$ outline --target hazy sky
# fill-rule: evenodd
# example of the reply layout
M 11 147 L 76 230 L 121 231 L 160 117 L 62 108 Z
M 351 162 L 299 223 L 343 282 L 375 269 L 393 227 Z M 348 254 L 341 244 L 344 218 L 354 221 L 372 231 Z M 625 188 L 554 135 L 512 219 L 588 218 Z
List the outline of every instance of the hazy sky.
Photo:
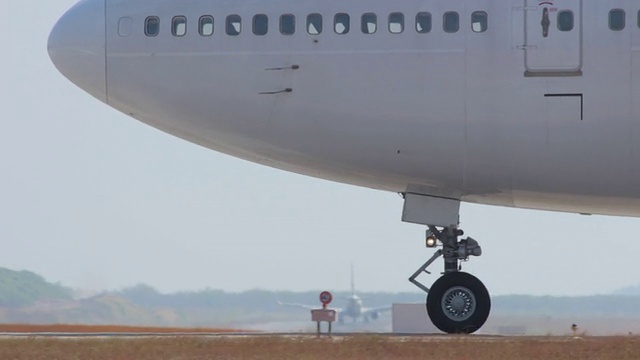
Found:
M 350 262 L 355 264 L 357 289 L 369 291 L 419 291 L 406 280 L 432 253 L 424 247 L 424 227 L 400 222 L 402 200 L 398 195 L 319 180 L 260 166 L 213 152 L 158 131 L 116 112 L 78 89 L 57 72 L 45 52 L 49 30 L 74 0 L 0 1 L 5 31 L 0 32 L 1 55 L 0 60 L 0 234 L 0 266 L 35 271 L 48 279 L 81 289 L 113 289 L 144 282 L 164 291 L 195 290 L 208 287 L 236 291 L 256 288 L 299 290 L 321 289 L 348 290 Z M 510 293 L 568 295 L 603 293 L 640 282 L 636 257 L 640 252 L 640 219 L 565 214 L 471 205 L 462 205 L 462 228 L 482 244 L 484 254 L 463 266 L 483 280 L 493 295 Z M 422 278 L 430 284 L 436 276 Z M 434 270 L 441 271 L 441 261 Z

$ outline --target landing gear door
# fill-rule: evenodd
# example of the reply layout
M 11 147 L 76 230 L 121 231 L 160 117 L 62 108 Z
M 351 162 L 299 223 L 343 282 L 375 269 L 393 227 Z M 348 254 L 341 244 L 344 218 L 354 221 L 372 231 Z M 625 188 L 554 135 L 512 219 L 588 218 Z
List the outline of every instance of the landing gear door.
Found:
M 557 0 L 553 1 L 525 0 L 525 55 L 526 76 L 580 76 L 582 64 L 582 0 Z

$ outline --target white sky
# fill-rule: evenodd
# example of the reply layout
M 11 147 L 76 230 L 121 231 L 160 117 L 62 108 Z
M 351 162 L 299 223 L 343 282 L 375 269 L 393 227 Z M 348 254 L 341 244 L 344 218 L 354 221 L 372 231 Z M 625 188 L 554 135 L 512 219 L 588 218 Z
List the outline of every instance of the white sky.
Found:
M 349 289 L 349 263 L 355 263 L 357 289 L 369 291 L 419 291 L 406 280 L 432 253 L 424 248 L 424 227 L 400 222 L 402 202 L 398 195 L 334 183 L 279 171 L 225 156 L 172 137 L 130 119 L 89 96 L 66 80 L 50 63 L 46 50 L 47 35 L 56 20 L 74 1 L 0 0 L 5 31 L 0 31 L 0 126 L 0 266 L 34 271 L 53 281 L 84 289 L 112 289 L 144 282 L 163 291 L 194 290 L 208 287 L 236 291 L 255 288 L 297 290 L 321 289 L 342 290 Z M 462 205 L 462 228 L 483 245 L 484 254 L 464 266 L 483 280 L 493 295 L 507 293 L 569 295 L 604 293 L 640 282 L 635 258 L 640 252 L 640 219 L 574 215 L 470 205 Z M 433 270 L 441 271 L 440 261 Z M 428 284 L 436 278 L 423 278 Z

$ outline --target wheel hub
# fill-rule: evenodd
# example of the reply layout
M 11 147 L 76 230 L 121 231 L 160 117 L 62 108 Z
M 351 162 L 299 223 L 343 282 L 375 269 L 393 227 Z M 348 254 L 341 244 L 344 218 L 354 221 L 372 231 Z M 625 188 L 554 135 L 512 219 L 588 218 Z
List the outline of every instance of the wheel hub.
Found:
M 457 286 L 449 289 L 445 292 L 441 303 L 444 314 L 450 319 L 456 321 L 463 321 L 468 319 L 474 314 L 476 306 L 476 299 L 474 294 L 467 287 Z

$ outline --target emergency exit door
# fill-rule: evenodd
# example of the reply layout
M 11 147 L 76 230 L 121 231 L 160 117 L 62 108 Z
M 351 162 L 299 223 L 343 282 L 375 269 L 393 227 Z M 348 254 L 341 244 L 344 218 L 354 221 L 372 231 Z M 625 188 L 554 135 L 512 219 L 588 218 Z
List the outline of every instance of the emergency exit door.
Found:
M 581 39 L 582 25 L 582 0 L 557 0 L 553 1 L 525 0 L 525 46 L 524 44 L 526 76 L 581 76 L 582 58 L 582 43 Z

